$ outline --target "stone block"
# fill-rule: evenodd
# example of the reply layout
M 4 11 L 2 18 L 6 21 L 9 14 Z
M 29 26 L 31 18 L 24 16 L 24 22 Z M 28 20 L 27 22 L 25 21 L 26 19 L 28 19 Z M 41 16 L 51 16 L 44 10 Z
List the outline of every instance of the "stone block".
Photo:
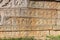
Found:
M 52 21 L 52 26 L 55 26 L 57 21 L 57 19 L 50 19 L 52 20 L 51 23 Z
M 57 6 L 57 9 L 60 9 L 60 2 L 58 2 L 56 6 Z
M 0 32 L 0 38 L 10 38 L 14 37 L 12 38 L 16 38 L 20 37 L 20 34 L 19 36 L 20 32 Z M 7 36 L 8 36 L 9 37 L 7 37 Z
M 43 10 L 45 11 L 41 10 L 43 11 L 43 15 L 45 16 L 42 17 L 47 18 L 49 19 L 50 18 L 56 18 L 57 16 L 57 11 L 55 10 Z
M 14 17 L 19 16 L 20 12 L 20 8 L 16 8 L 14 9 L 2 9 L 5 11 L 4 16 L 7 17 L 7 16 L 10 17 Z
M 13 22 L 13 20 L 12 19 L 14 19 L 14 17 L 19 17 L 20 16 L 19 14 L 20 14 L 20 9 L 16 8 L 16 9 L 9 9 L 7 8 L 7 9 L 0 9 L 1 21 L 0 23 L 2 25 L 4 24 L 4 25 L 13 25 L 12 21 Z M 13 18 L 11 19 L 11 18 Z
M 28 3 L 28 0 L 1 0 L 0 7 L 1 8 L 11 8 L 22 7 L 27 7 Z
M 45 19 L 43 25 L 52 25 L 52 19 Z
M 13 25 L 14 28 L 14 26 L 18 27 L 17 30 L 20 30 L 18 29 L 22 30 L 41 30 L 39 29 L 43 30 L 44 29 L 45 30 L 52 29 L 52 26 L 55 25 L 55 19 L 53 24 L 51 18 L 50 20 L 46 19 L 48 20 L 44 19 L 46 20 L 42 19 L 30 18 L 15 18 L 11 24 Z M 48 28 L 43 27 L 46 26 Z M 12 23 L 13 23 L 14 24 L 12 24 Z M 28 28 L 29 29 L 27 29 L 27 28 Z
M 52 30 L 52 26 L 44 25 L 40 26 L 42 25 L 38 26 L 31 26 L 31 30 L 35 30 L 33 31 L 38 30 L 39 31 L 40 30 L 44 31 L 45 30 Z
M 60 31 L 60 25 L 56 25 L 58 26 L 53 26 L 53 30 Z
M 0 11 L 0 25 L 3 25 L 4 17 L 4 12 L 2 11 Z
M 25 28 L 18 26 L 12 26 L 6 25 L 8 26 L 0 26 L 0 32 L 14 32 L 23 30 L 23 31 L 27 30 L 31 30 L 32 29 L 27 29 L 25 26 Z
M 59 3 L 55 2 L 45 2 L 47 1 L 44 2 L 40 1 L 42 2 L 38 1 L 40 2 L 36 1 L 30 1 L 29 6 L 31 8 L 40 8 L 44 9 L 42 8 L 47 9 L 57 9 L 57 4 Z
M 56 10 L 52 10 L 51 13 L 52 19 L 56 19 L 58 15 L 58 14 Z
M 44 20 L 43 19 L 39 19 L 31 18 L 31 26 L 35 26 L 44 25 L 44 21 L 43 23 Z
M 19 29 L 20 30 L 31 30 L 31 26 L 30 28 L 31 24 L 31 19 L 29 18 L 16 18 L 15 21 L 16 28 L 17 26 Z
M 55 20 L 49 19 L 44 19 L 32 18 L 16 18 L 15 21 L 15 25 L 26 26 L 37 26 L 42 25 L 40 26 L 45 25 L 54 25 L 55 24 Z
M 55 36 L 60 35 L 60 31 L 50 31 L 50 35 L 54 35 Z
M 52 23 L 52 19 L 36 19 L 35 26 L 40 25 L 54 25 Z M 32 21 L 33 23 L 35 22 L 33 21 Z M 33 20 L 34 20 L 34 19 L 33 18 Z
M 60 11 L 58 9 L 57 14 L 58 14 L 57 16 L 60 20 Z
M 41 9 L 29 9 L 29 11 L 27 13 L 32 17 L 36 17 L 43 18 L 43 15 L 45 10 L 42 11 Z
M 55 24 L 60 25 L 60 19 L 57 19 L 57 23 Z
M 25 8 L 22 9 L 21 7 L 21 11 L 20 16 L 24 17 L 27 16 L 27 17 L 30 16 L 27 12 L 28 12 L 28 9 L 23 9 Z
M 28 9 L 24 10 L 26 9 L 21 9 L 21 16 L 32 17 L 45 18 L 56 18 L 57 16 L 57 11 L 55 10 L 51 10 L 39 9 Z
M 49 36 L 49 31 L 28 31 L 27 35 L 28 33 L 28 36 L 32 36 L 36 38 L 37 39 L 42 39 L 46 37 L 48 34 Z
M 44 2 L 32 1 L 30 1 L 29 6 L 31 8 L 43 8 L 44 6 Z
M 3 25 L 12 25 L 12 18 L 9 18 L 3 22 Z
M 56 7 L 57 3 L 55 2 L 44 2 L 44 8 L 47 9 L 57 9 L 57 5 Z
M 45 36 L 49 35 L 49 31 L 22 31 L 20 32 L 0 32 L 0 38 L 10 38 L 14 37 L 13 38 L 26 37 L 30 37 L 34 36 L 35 38 L 39 38 L 39 39 L 43 37 L 47 37 Z M 7 37 L 7 36 L 8 36 L 9 37 Z

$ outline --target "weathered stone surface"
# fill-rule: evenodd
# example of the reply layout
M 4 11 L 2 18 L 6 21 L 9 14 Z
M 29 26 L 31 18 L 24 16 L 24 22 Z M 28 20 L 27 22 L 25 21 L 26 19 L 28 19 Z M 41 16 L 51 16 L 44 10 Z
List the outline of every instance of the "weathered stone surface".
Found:
M 20 8 L 15 8 L 15 9 L 2 9 L 5 10 L 3 11 L 4 12 L 4 15 L 5 17 L 16 17 L 16 16 L 19 16 L 19 13 L 20 13 Z M 5 11 L 5 12 L 4 11 Z
M 50 35 L 54 35 L 55 36 L 60 35 L 60 31 L 50 31 Z
M 57 26 L 53 26 L 53 30 L 60 31 L 60 25 L 55 25 Z
M 21 30 L 31 30 L 31 19 L 29 18 L 16 18 L 15 21 L 15 26 L 16 24 L 20 31 Z
M 9 18 L 3 22 L 3 25 L 12 25 L 12 18 Z
M 9 8 L 20 7 L 27 7 L 28 0 L 0 0 L 1 1 L 0 4 L 0 8 Z
M 31 8 L 27 8 L 27 1 L 29 0 L 9 0 L 11 1 L 7 0 L 2 0 L 4 1 L 0 0 L 2 1 L 0 4 L 1 5 L 0 8 L 0 38 L 5 37 L 11 38 L 12 37 L 23 37 L 27 36 L 25 37 L 29 36 L 33 36 L 38 39 L 40 38 L 44 39 L 46 36 L 50 34 L 51 35 L 53 35 L 60 34 L 59 32 L 60 32 L 60 31 L 52 31 L 50 30 L 57 30 L 58 29 L 59 30 L 60 28 L 60 27 L 57 26 L 60 26 L 60 22 L 59 21 L 60 19 L 57 18 L 60 18 L 60 11 L 55 9 L 60 7 L 57 5 L 57 2 L 35 2 L 33 1 L 32 3 L 32 0 L 28 6 Z M 37 9 L 40 8 L 42 9 Z
M 15 20 L 16 24 L 15 22 L 16 25 L 25 26 L 37 26 L 42 25 L 40 26 L 45 25 L 53 25 L 55 22 L 56 21 L 51 19 L 47 19 L 43 20 L 45 19 L 41 19 L 31 18 L 16 18 Z M 54 23 L 51 22 L 54 21 Z
M 0 32 L 0 38 L 13 38 L 11 37 L 16 38 L 20 37 L 20 32 Z
M 4 23 L 3 27 L 1 26 L 0 27 L 2 27 L 3 28 L 3 30 L 51 30 L 53 25 L 54 26 L 55 25 L 55 20 L 51 20 L 51 19 L 45 19 L 45 20 L 44 19 L 35 19 L 35 18 L 11 18 Z M 45 26 L 47 26 L 45 27 Z M 53 21 L 53 22 L 52 21 Z M 5 26 L 5 27 L 4 27 Z M 47 28 L 46 28 L 47 27 Z M 7 28 L 7 29 L 6 29 Z
M 52 26 L 55 25 L 55 21 L 53 25 L 53 22 L 52 21 L 54 20 L 50 19 L 45 19 L 43 25 L 48 25 Z
M 57 25 L 60 25 L 60 19 L 57 19 Z
M 0 19 L 0 25 L 13 25 L 14 22 L 13 21 L 14 17 L 19 17 L 20 15 L 20 9 L 16 8 L 17 9 L 0 9 L 0 13 L 1 19 L 0 17 L 1 21 Z
M 44 6 L 44 2 L 40 2 L 30 1 L 29 6 L 31 8 L 43 8 Z
M 41 31 L 48 30 L 52 30 L 52 26 L 44 25 L 40 26 L 33 26 L 32 25 L 31 30 L 38 30 L 36 31 L 43 30 Z
M 28 26 L 29 26 L 31 21 L 31 19 L 29 18 L 17 18 L 16 17 L 15 22 L 16 25 L 25 26 L 23 27 Z M 29 23 L 29 21 L 30 21 L 30 22 Z
M 33 36 L 38 39 L 42 38 L 40 39 L 42 39 L 48 35 L 49 35 L 49 31 L 23 31 L 19 32 L 0 32 L 0 36 L 2 36 L 0 38 L 4 37 L 2 38 L 6 37 L 5 38 L 13 38 L 11 37 L 15 38 L 20 37 L 31 36 L 32 37 Z M 8 36 L 9 37 L 7 37 L 7 36 Z
M 24 10 L 26 9 L 21 9 L 21 16 L 32 17 L 45 18 L 56 18 L 57 17 L 57 13 L 56 12 L 58 11 L 54 10 L 50 10 L 40 9 L 28 9 Z
M 51 23 L 52 20 L 47 19 L 43 20 L 45 19 L 36 19 L 36 21 L 33 17 L 32 19 L 32 23 L 36 22 L 34 23 L 36 24 L 30 24 L 36 26 L 42 25 L 40 26 L 45 25 L 52 25 L 52 21 Z M 35 21 L 34 22 L 34 20 L 35 20 Z
M 58 19 L 52 19 L 51 23 L 52 21 L 52 26 L 55 26 L 57 23 L 56 24 L 57 20 Z
M 3 13 L 5 12 L 1 11 L 0 12 L 0 25 L 4 24 L 3 23 L 4 14 Z
M 21 27 L 19 26 L 12 26 L 6 25 L 8 26 L 0 26 L 0 33 L 1 31 L 4 32 L 11 32 L 20 31 L 21 29 Z
M 42 30 L 45 29 L 43 30 L 52 29 L 52 26 L 55 25 L 55 19 L 53 24 L 52 21 L 53 20 L 47 20 L 41 19 L 29 18 L 16 18 L 15 21 L 15 25 L 18 25 L 19 25 L 20 29 L 21 30 L 32 30 L 30 29 L 35 30 Z M 46 26 L 48 28 L 43 27 Z M 27 28 L 28 28 L 29 29 L 27 29 Z M 17 26 L 17 27 L 18 27 L 18 26 Z
M 39 38 L 44 39 L 45 39 L 46 36 L 49 35 L 49 31 L 28 31 L 27 35 L 28 33 L 28 36 L 33 36 L 37 39 L 41 39 Z
M 58 9 L 57 14 L 58 14 L 57 16 L 60 20 L 60 11 Z
M 28 11 L 27 7 L 26 9 L 22 8 L 21 11 L 20 16 L 25 17 L 26 15 L 26 17 L 30 16 L 30 14 L 26 12 L 28 12 Z
M 57 5 L 57 9 L 60 9 L 60 2 L 58 2 Z
M 7 17 L 14 17 L 19 16 L 20 12 L 20 8 L 14 8 L 16 9 L 12 8 L 11 9 L 9 8 L 5 8 L 7 9 L 4 8 L 2 9 L 0 9 L 0 14 L 2 14 L 2 16 Z
M 40 8 L 44 9 L 42 8 L 47 9 L 57 9 L 58 4 L 57 6 L 58 3 L 56 2 L 46 2 L 42 1 L 44 2 L 40 1 L 30 1 L 29 6 L 29 7 L 34 8 Z
M 10 26 L 6 25 L 8 26 L 0 26 L 0 31 L 19 31 L 23 30 L 23 31 L 27 30 L 32 31 L 30 30 L 34 31 L 32 30 L 36 31 L 37 29 L 37 31 L 42 30 L 42 31 L 47 30 L 52 30 L 52 26 L 46 26 L 48 25 L 44 26 L 46 25 L 42 26 L 26 26 L 28 27 L 20 26 Z
M 44 2 L 44 8 L 49 9 L 57 9 L 57 2 Z

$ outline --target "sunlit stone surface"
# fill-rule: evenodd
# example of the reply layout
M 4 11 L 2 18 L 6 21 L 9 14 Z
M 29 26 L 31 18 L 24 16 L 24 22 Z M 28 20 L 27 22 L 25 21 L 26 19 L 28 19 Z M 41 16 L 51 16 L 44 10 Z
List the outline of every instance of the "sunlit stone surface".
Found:
M 56 30 L 60 30 L 60 7 L 59 6 L 60 2 L 48 2 L 44 1 L 46 2 L 42 1 L 35 1 L 21 0 L 0 0 L 0 37 L 2 38 L 7 37 L 5 38 L 18 37 L 22 37 L 33 36 L 38 39 L 41 39 L 39 38 L 44 39 L 46 39 L 44 38 L 48 35 L 55 35 L 56 32 L 56 36 L 58 34 L 59 36 L 60 32 L 60 31 L 53 31 Z
M 28 0 L 0 0 L 0 8 L 9 8 L 20 7 L 27 7 Z

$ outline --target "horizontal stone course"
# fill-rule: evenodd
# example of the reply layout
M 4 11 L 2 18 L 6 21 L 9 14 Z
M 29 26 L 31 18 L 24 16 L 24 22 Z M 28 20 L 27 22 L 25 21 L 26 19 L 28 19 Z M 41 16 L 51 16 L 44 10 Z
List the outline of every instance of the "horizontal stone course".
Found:
M 41 36 L 41 38 L 47 36 L 45 35 L 49 35 L 49 31 L 22 31 L 20 32 L 0 32 L 0 38 L 5 38 L 3 37 L 7 38 L 13 38 L 11 37 L 15 38 L 18 37 L 22 37 L 26 36 L 33 37 L 34 35 L 35 38 L 39 38 L 39 40 Z M 9 37 L 7 37 L 7 36 L 8 36 Z
M 20 3 L 22 0 L 13 0 L 6 6 L 4 6 L 0 4 L 1 5 L 0 8 L 0 38 L 4 38 L 4 37 L 8 38 L 15 37 L 24 37 L 33 36 L 38 39 L 41 39 L 39 38 L 44 39 L 46 39 L 44 38 L 48 35 L 59 35 L 60 33 L 60 26 L 59 28 L 60 25 L 60 21 L 59 23 L 60 18 L 59 20 L 60 16 L 60 10 L 58 9 L 60 9 L 59 5 L 60 3 L 58 2 L 40 2 L 42 1 L 39 2 L 29 1 L 29 3 L 27 3 L 27 0 L 23 0 L 23 3 L 24 4 L 20 4 Z M 7 0 L 4 2 L 3 0 L 2 4 L 4 4 L 4 3 L 9 1 L 10 0 L 7 1 Z M 13 3 L 16 2 L 16 4 Z
M 60 31 L 60 25 L 55 25 L 57 26 L 53 26 L 53 30 L 58 31 Z
M 60 35 L 60 31 L 50 31 L 50 35 L 52 35 L 56 36 Z
M 7 32 L 11 31 L 15 32 L 13 31 L 27 31 L 25 30 L 29 31 L 33 30 L 32 31 L 34 30 L 35 31 L 43 30 L 41 31 L 48 30 L 52 30 L 52 26 L 47 26 L 43 25 L 45 26 L 30 26 L 26 27 L 20 26 L 0 26 L 0 32 L 3 31 L 7 31 Z
M 3 12 L 4 15 L 3 17 L 4 19 L 3 20 L 4 20 L 4 22 L 3 25 L 1 26 L 0 27 L 2 27 L 1 31 L 4 31 L 4 30 L 7 31 L 7 30 L 10 31 L 11 30 L 11 31 L 18 30 L 20 31 L 20 30 L 52 30 L 52 26 L 55 26 L 56 25 L 56 18 L 57 18 L 57 15 L 58 15 L 56 10 L 46 10 L 44 9 L 44 10 L 43 9 L 29 9 L 29 8 L 28 9 L 18 9 L 18 8 L 17 9 L 2 9 L 1 11 L 3 10 L 4 12 Z M 8 12 L 8 15 L 5 13 Z M 5 16 L 7 16 L 5 20 Z M 9 26 L 11 26 L 11 28 Z M 12 12 L 10 13 L 10 12 Z M 13 13 L 11 14 L 11 13 Z M 42 16 L 40 17 L 40 16 Z M 8 26 L 8 25 L 10 25 Z M 4 27 L 4 26 L 6 26 Z M 45 26 L 47 26 L 45 27 Z M 21 12 L 21 13 L 20 13 Z M 17 15 L 16 15 L 17 14 Z M 12 16 L 11 15 L 12 15 Z M 3 26 L 3 27 L 2 26 Z M 7 27 L 6 27 L 7 26 Z M 4 28 L 3 27 L 4 27 Z M 6 28 L 5 27 L 6 27 Z
M 29 17 L 34 17 L 45 18 L 56 18 L 57 16 L 57 11 L 55 10 L 51 10 L 39 9 L 34 9 L 30 8 L 28 9 L 24 10 L 26 9 L 21 9 L 21 16 L 26 17 L 24 16 Z M 49 17 L 47 17 L 47 16 L 48 16 Z
M 1 0 L 0 4 L 0 8 L 14 8 L 21 7 L 19 8 L 23 7 L 27 7 L 28 3 L 28 0 Z
M 46 2 L 42 1 L 37 2 L 39 1 L 37 1 L 33 2 L 35 1 L 30 1 L 29 6 L 31 8 L 36 8 L 47 9 L 60 9 L 60 5 L 59 7 L 60 2 L 50 2 L 44 1 Z

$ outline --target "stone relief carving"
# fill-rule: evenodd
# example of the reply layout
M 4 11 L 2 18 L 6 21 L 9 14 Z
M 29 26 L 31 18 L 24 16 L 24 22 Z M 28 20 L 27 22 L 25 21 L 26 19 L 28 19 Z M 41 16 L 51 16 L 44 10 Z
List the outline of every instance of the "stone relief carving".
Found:
M 0 25 L 15 25 L 15 19 L 13 18 L 18 17 L 19 17 L 20 9 L 16 8 L 17 9 L 2 9 L 4 10 L 0 9 Z
M 3 23 L 4 16 L 3 13 L 5 12 L 1 11 L 0 12 L 0 25 L 4 24 Z
M 11 7 L 9 8 L 20 7 L 27 7 L 27 0 L 0 0 L 0 8 L 6 8 L 9 7 L 7 8 Z

